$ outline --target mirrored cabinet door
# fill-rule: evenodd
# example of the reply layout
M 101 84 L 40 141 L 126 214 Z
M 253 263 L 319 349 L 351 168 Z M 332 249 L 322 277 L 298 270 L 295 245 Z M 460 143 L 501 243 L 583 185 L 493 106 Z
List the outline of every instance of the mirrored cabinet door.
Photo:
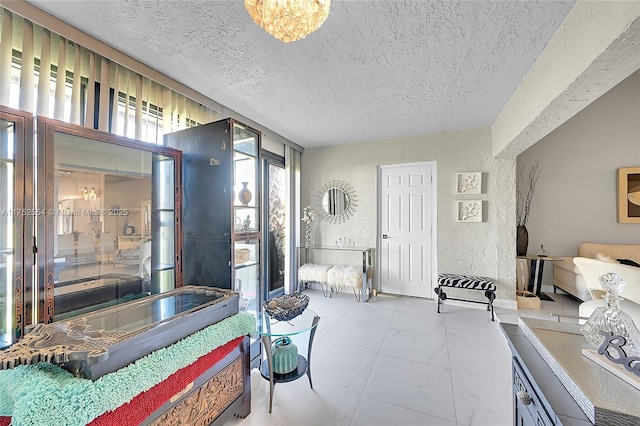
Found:
M 38 182 L 38 204 L 51 213 L 38 218 L 40 321 L 46 323 L 64 319 L 121 303 L 174 289 L 182 284 L 180 262 L 182 236 L 180 225 L 180 174 L 181 152 L 170 148 L 148 144 L 46 118 L 38 118 L 38 149 L 43 152 L 44 176 Z
M 32 258 L 30 238 L 25 238 L 25 231 L 31 232 L 34 216 L 38 213 L 33 210 L 31 201 L 27 203 L 26 199 L 32 192 L 32 186 L 26 187 L 25 173 L 31 172 L 31 163 L 25 159 L 31 151 L 33 134 L 33 117 L 29 114 L 0 106 L 0 348 L 5 348 L 23 336 L 25 326 L 31 323 L 32 294 L 30 285 Z
M 233 202 L 234 210 L 234 233 L 252 233 L 260 231 L 259 200 L 259 165 L 258 161 L 259 145 L 259 133 L 237 122 L 232 122 L 233 164 L 233 187 L 235 198 Z
M 255 314 L 259 311 L 260 297 L 260 240 L 256 239 L 248 239 L 246 240 L 239 240 L 234 242 L 234 285 L 233 290 L 240 294 L 240 310 L 250 312 Z
M 262 296 L 263 292 L 260 285 L 262 267 L 261 254 L 261 218 L 260 214 L 261 198 L 261 181 L 259 157 L 260 151 L 260 133 L 241 123 L 231 119 L 231 128 L 233 160 L 233 190 L 234 198 L 232 203 L 234 220 L 233 227 L 234 236 L 233 241 L 233 287 L 240 295 L 240 309 L 256 314 L 261 311 Z
M 240 293 L 243 309 L 255 312 L 260 306 L 259 280 L 261 268 L 260 242 L 261 238 L 260 196 L 261 182 L 259 165 L 261 133 L 231 118 L 213 122 L 164 135 L 165 144 L 182 151 L 184 163 L 182 172 L 183 184 L 183 195 L 182 199 L 184 239 L 183 264 L 185 284 L 210 286 L 236 290 Z

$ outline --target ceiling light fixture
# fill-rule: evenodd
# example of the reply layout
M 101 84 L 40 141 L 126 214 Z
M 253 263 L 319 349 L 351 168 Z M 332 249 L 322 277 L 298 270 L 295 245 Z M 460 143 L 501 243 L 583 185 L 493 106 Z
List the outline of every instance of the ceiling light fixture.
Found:
M 320 28 L 329 14 L 331 0 L 244 0 L 245 7 L 253 21 L 274 37 L 286 44 L 303 38 Z

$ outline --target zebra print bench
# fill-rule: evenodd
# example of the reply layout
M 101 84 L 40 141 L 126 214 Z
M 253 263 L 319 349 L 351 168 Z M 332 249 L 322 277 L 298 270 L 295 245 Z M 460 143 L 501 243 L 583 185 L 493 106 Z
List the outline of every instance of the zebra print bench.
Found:
M 453 274 L 438 274 L 438 285 L 434 290 L 438 296 L 437 311 L 440 314 L 440 306 L 444 300 L 449 299 L 476 303 L 487 304 L 487 310 L 491 312 L 491 320 L 495 321 L 494 317 L 493 302 L 496 298 L 495 294 L 496 286 L 489 278 L 476 276 Z M 448 297 L 443 290 L 444 287 L 484 291 L 484 295 L 488 300 L 488 302 L 459 298 Z

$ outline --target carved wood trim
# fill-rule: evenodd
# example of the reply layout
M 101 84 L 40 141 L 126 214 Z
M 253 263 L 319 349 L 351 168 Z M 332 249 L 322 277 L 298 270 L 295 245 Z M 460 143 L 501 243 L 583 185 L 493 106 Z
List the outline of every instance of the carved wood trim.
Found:
M 233 361 L 201 386 L 188 395 L 151 424 L 159 426 L 182 426 L 186 425 L 195 426 L 208 426 L 228 407 L 244 393 L 243 357 L 241 356 Z

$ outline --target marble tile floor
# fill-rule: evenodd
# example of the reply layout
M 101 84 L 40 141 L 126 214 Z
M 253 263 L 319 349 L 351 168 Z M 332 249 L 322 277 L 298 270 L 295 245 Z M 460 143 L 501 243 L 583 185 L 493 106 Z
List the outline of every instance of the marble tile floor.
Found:
M 498 322 L 517 322 L 517 316 L 551 317 L 551 313 L 577 316 L 577 302 L 564 295 L 550 294 L 554 302 L 544 302 L 541 311 L 520 311 L 496 308 L 498 320 L 493 323 L 483 305 L 446 303 L 441 314 L 436 313 L 436 302 L 432 300 L 379 295 L 365 304 L 356 302 L 353 294 L 341 293 L 326 299 L 319 290 L 304 290 L 311 298 L 309 307 L 321 316 L 312 350 L 312 366 L 313 390 L 305 376 L 294 382 L 275 385 L 272 414 L 268 413 L 269 383 L 260 376 L 257 368 L 252 371 L 252 413 L 245 419 L 232 419 L 226 424 L 248 426 L 287 425 L 394 425 L 435 425 L 440 426 L 471 425 L 504 426 L 513 424 L 511 384 L 511 354 Z M 299 337 L 294 340 L 301 353 L 305 353 L 307 343 Z

